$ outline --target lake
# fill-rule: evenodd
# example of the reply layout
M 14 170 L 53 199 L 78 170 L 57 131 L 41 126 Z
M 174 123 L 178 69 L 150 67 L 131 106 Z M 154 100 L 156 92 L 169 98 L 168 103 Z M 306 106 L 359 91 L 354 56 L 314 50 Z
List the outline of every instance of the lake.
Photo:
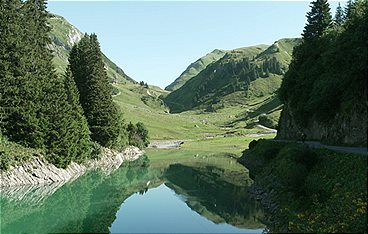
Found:
M 0 198 L 1 212 L 1 233 L 17 232 L 40 233 L 60 232 L 147 233 L 260 233 L 264 230 L 264 226 L 261 222 L 263 215 L 260 205 L 249 196 L 247 190 L 251 182 L 245 169 L 226 169 L 226 166 L 220 166 L 207 161 L 199 161 L 195 163 L 176 163 L 164 167 L 152 165 L 148 166 L 143 166 L 138 163 L 127 164 L 109 174 L 99 171 L 92 171 L 71 182 L 40 186 L 25 186 L 2 189 Z M 234 159 L 226 159 L 230 163 L 234 163 Z M 227 165 L 222 161 L 221 165 Z

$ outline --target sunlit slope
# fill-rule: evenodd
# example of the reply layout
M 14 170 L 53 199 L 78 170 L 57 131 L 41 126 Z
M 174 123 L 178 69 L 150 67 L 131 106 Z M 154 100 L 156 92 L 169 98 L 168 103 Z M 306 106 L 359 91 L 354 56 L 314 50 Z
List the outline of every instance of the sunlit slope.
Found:
M 238 49 L 227 52 L 226 55 L 219 60 L 209 65 L 196 76 L 187 82 L 179 89 L 169 94 L 165 99 L 165 101 L 173 113 L 194 109 L 204 109 L 211 111 L 219 109 L 231 105 L 245 104 L 250 99 L 269 95 L 273 93 L 280 87 L 282 75 L 287 69 L 288 65 L 291 60 L 292 48 L 301 40 L 297 39 L 282 39 L 275 42 L 272 46 L 265 48 L 265 46 L 255 46 Z M 232 95 L 235 93 L 240 93 L 240 95 Z
M 160 95 L 164 95 L 168 92 L 154 86 L 150 86 L 147 88 L 138 84 L 133 84 L 116 84 L 115 87 L 119 89 L 119 94 L 114 96 L 114 99 L 121 109 L 122 111 L 125 122 L 143 122 L 147 127 L 149 131 L 149 137 L 152 139 L 190 139 L 204 137 L 207 135 L 213 135 L 222 132 L 219 127 L 212 124 L 206 124 L 200 116 L 191 116 L 175 114 L 170 114 L 168 109 L 159 97 Z
M 74 44 L 78 42 L 83 37 L 83 33 L 78 29 L 62 17 L 57 15 L 52 15 L 49 21 L 51 28 L 50 36 L 51 42 L 50 48 L 53 52 L 55 56 L 53 60 L 56 70 L 59 74 L 63 74 L 68 64 L 68 59 L 69 53 Z M 105 68 L 107 72 L 109 80 L 115 82 L 135 82 L 134 80 L 125 74 L 123 70 L 119 67 L 103 54 L 103 59 L 105 64 Z
M 197 75 L 188 81 L 180 88 L 170 93 L 164 100 L 169 107 L 172 113 L 181 113 L 186 112 L 205 113 L 211 116 L 221 116 L 221 113 L 229 113 L 228 116 L 222 116 L 228 119 L 226 126 L 241 122 L 246 125 L 254 124 L 258 122 L 272 128 L 276 127 L 281 108 L 281 104 L 277 98 L 276 92 L 280 87 L 283 75 L 286 71 L 290 62 L 293 49 L 301 40 L 297 38 L 287 38 L 276 41 L 273 45 L 269 46 L 262 45 L 242 48 L 229 51 L 220 59 L 210 64 Z M 269 105 L 260 103 L 265 100 L 271 101 L 277 106 L 268 109 L 256 110 L 259 107 L 250 106 L 251 103 L 259 103 L 256 105 L 269 107 Z
M 226 52 L 227 51 L 221 50 L 215 49 L 215 50 L 207 54 L 194 62 L 188 66 L 184 72 L 172 83 L 165 88 L 165 90 L 172 91 L 179 89 L 182 86 L 189 80 L 193 77 L 195 76 L 204 69 L 210 64 L 218 60 L 224 56 Z

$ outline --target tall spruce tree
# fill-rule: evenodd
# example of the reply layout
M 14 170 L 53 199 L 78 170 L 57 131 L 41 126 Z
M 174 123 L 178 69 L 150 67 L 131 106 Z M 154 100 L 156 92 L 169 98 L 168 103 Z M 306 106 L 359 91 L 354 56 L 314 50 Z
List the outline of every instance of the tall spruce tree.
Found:
M 81 107 L 79 103 L 79 96 L 73 78 L 69 69 L 67 69 L 64 80 L 56 79 L 53 81 L 53 85 L 48 94 L 49 98 L 54 101 L 49 106 L 51 111 L 47 115 L 49 122 L 49 126 L 46 139 L 48 156 L 49 161 L 60 167 L 66 167 L 71 161 L 82 162 L 91 156 L 92 148 L 92 143 L 90 139 L 88 126 Z
M 344 22 L 344 12 L 339 2 L 338 4 L 338 8 L 337 6 L 334 20 L 334 23 L 339 26 L 341 26 Z
M 70 67 L 68 67 L 64 77 L 64 86 L 68 103 L 71 109 L 70 115 L 71 119 L 69 125 L 73 132 L 73 138 L 71 139 L 70 144 L 73 144 L 73 150 L 70 155 L 76 161 L 83 161 L 91 156 L 92 148 L 92 144 L 90 136 L 90 131 L 88 127 L 87 119 L 84 115 L 83 110 L 79 101 L 79 94 L 73 77 L 71 72 Z
M 1 51 L 1 84 L 2 94 L 0 104 L 5 111 L 4 122 L 3 120 L 4 133 L 9 139 L 32 147 L 44 147 L 44 134 L 40 122 L 42 118 L 40 115 L 40 104 L 38 100 L 41 94 L 42 86 L 40 85 L 37 72 L 41 70 L 38 66 L 40 63 L 36 44 L 37 40 L 32 39 L 34 35 L 38 34 L 36 25 L 38 18 L 38 10 L 35 5 L 28 2 L 22 3 L 22 1 L 12 0 L 1 1 L 1 10 L 4 17 L 1 18 L 2 23 L 1 38 L 0 43 Z M 31 5 L 33 10 L 32 14 L 28 14 Z
M 332 17 L 330 13 L 330 9 L 329 4 L 327 0 L 316 0 L 311 3 L 311 11 L 307 13 L 307 23 L 303 31 L 302 35 L 305 41 L 313 40 L 322 36 L 326 29 L 330 27 L 332 22 Z
M 47 21 L 49 16 L 46 10 L 46 2 L 42 0 L 29 0 L 24 2 L 15 0 L 5 0 L 0 2 L 1 11 L 0 48 L 0 86 L 1 90 L 0 105 L 3 113 L 1 122 L 4 135 L 9 139 L 30 147 L 46 149 L 47 159 L 59 166 L 65 167 L 70 161 L 79 159 L 89 154 L 89 133 L 86 129 L 86 121 L 79 117 L 79 112 L 75 108 L 75 103 L 69 101 L 73 92 L 67 84 L 63 84 L 62 79 L 55 74 L 52 62 L 53 54 L 47 47 L 51 43 L 48 34 L 50 30 Z
M 70 54 L 69 62 L 71 70 L 80 94 L 80 101 L 87 119 L 92 139 L 104 146 L 113 146 L 118 138 L 121 130 L 121 119 L 119 111 L 111 96 L 111 88 L 109 84 L 103 62 L 99 43 L 95 34 L 89 35 L 86 34 L 77 45 L 74 46 Z
M 352 0 L 348 0 L 348 1 L 344 10 L 345 19 L 347 19 L 351 17 L 353 13 L 354 9 L 354 5 Z

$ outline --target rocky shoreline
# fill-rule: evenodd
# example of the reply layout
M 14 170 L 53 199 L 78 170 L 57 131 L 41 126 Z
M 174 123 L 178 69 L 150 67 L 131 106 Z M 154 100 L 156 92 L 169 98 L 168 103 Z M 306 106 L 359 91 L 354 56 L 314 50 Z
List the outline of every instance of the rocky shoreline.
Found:
M 134 161 L 145 153 L 136 147 L 130 146 L 120 153 L 106 148 L 102 148 L 102 156 L 98 159 L 89 160 L 86 163 L 80 164 L 73 162 L 66 168 L 58 168 L 54 165 L 46 161 L 46 159 L 38 156 L 23 164 L 12 168 L 6 171 L 1 171 L 0 187 L 4 187 L 24 185 L 49 184 L 60 182 L 66 182 L 77 178 L 86 172 L 93 169 L 99 169 L 108 174 L 120 167 L 121 164 L 125 161 Z

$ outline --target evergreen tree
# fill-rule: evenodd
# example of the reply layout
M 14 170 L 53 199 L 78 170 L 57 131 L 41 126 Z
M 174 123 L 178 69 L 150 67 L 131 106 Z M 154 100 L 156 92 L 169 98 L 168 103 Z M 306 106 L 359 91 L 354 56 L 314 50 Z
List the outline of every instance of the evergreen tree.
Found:
M 315 118 L 321 121 L 327 122 L 332 120 L 336 114 L 341 112 L 348 113 L 352 112 L 362 116 L 366 116 L 367 108 L 366 104 L 367 96 L 367 60 L 368 22 L 367 18 L 368 12 L 368 2 L 365 0 L 358 0 L 353 3 L 349 1 L 351 12 L 344 25 L 345 30 L 332 30 L 326 33 L 326 37 L 321 38 L 317 43 L 304 43 L 294 49 L 293 54 L 293 59 L 285 75 L 279 91 L 280 100 L 288 106 L 293 114 L 298 125 L 302 127 L 307 125 L 310 118 Z
M 0 50 L 0 86 L 1 90 L 0 105 L 4 113 L 1 122 L 4 135 L 11 140 L 33 148 L 44 148 L 47 153 L 47 159 L 59 166 L 67 166 L 69 162 L 89 153 L 88 148 L 88 131 L 83 130 L 83 124 L 75 113 L 73 105 L 68 102 L 67 94 L 62 81 L 55 73 L 52 62 L 53 54 L 47 47 L 50 43 L 49 34 L 50 29 L 47 22 L 49 16 L 46 10 L 46 4 L 44 0 L 29 0 L 24 2 L 15 0 L 5 0 L 0 2 L 1 11 Z
M 354 5 L 352 0 L 348 0 L 348 1 L 344 10 L 345 20 L 350 18 L 351 17 L 354 10 Z
M 79 103 L 77 91 L 72 77 L 70 71 L 67 70 L 63 82 L 58 78 L 52 81 L 52 86 L 48 93 L 48 98 L 53 101 L 49 106 L 51 110 L 47 114 L 49 125 L 46 139 L 47 147 L 47 159 L 57 166 L 65 167 L 72 161 L 81 162 L 90 157 L 92 149 L 92 144 L 90 140 L 88 126 Z
M 104 146 L 113 146 L 118 138 L 122 128 L 121 116 L 117 107 L 113 101 L 111 96 L 111 92 L 103 62 L 99 44 L 96 34 L 91 35 L 85 35 L 78 44 L 74 46 L 71 52 L 69 61 L 71 70 L 80 94 L 80 102 L 82 106 L 88 122 L 89 128 L 91 132 L 91 138 Z
M 269 77 L 270 75 L 269 69 L 267 67 L 265 70 L 265 77 Z
M 331 17 L 329 4 L 327 0 L 316 0 L 311 3 L 311 11 L 307 13 L 307 23 L 303 31 L 302 35 L 305 41 L 312 40 L 318 38 L 322 36 L 326 29 L 330 27 L 332 22 L 332 17 Z
M 66 94 L 68 104 L 70 105 L 71 111 L 70 115 L 71 115 L 70 127 L 74 133 L 72 141 L 71 139 L 71 144 L 75 144 L 73 152 L 70 156 L 78 161 L 82 161 L 87 158 L 91 156 L 92 145 L 90 137 L 90 132 L 88 126 L 88 124 L 79 101 L 79 94 L 73 77 L 69 67 L 68 66 L 64 79 L 64 86 Z
M 28 39 L 27 30 L 37 30 L 28 26 L 31 23 L 36 21 L 36 17 L 30 17 L 26 25 L 27 13 L 25 7 L 26 4 L 16 0 L 5 0 L 0 2 L 1 12 L 2 16 L 0 21 L 0 82 L 1 94 L 0 105 L 4 111 L 3 124 L 4 133 L 9 139 L 23 144 L 28 146 L 39 147 L 43 146 L 43 135 L 40 123 L 39 106 L 36 101 L 40 95 L 41 86 L 38 84 L 35 67 L 38 62 L 33 56 L 37 56 L 37 49 L 34 44 L 29 42 L 30 38 Z
M 139 122 L 135 125 L 130 122 L 127 127 L 127 129 L 129 136 L 129 145 L 138 146 L 136 147 L 142 148 L 147 147 L 149 143 L 148 136 L 148 131 L 144 125 L 143 123 Z
M 344 13 L 342 8 L 339 2 L 338 4 L 338 8 L 337 6 L 336 11 L 334 21 L 336 25 L 341 26 L 344 22 Z

